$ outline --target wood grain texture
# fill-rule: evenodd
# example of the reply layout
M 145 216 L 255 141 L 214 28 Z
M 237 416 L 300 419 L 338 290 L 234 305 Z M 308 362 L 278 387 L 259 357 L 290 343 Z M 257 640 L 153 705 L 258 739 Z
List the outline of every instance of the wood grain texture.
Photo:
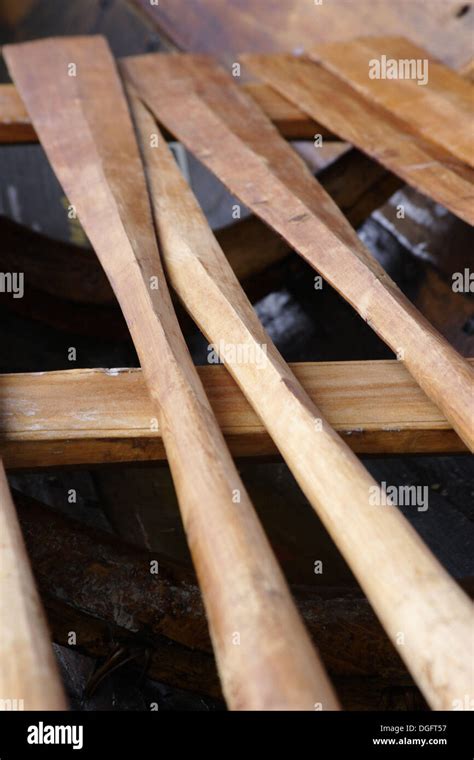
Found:
M 402 38 L 379 37 L 364 37 L 353 41 L 319 46 L 311 56 L 358 91 L 366 99 L 379 105 L 398 118 L 413 132 L 452 154 L 455 159 L 474 168 L 474 140 L 473 131 L 474 109 L 474 90 L 470 82 L 429 55 L 427 51 Z M 381 60 L 381 56 L 398 61 L 415 61 L 426 62 L 427 82 L 421 85 L 413 78 L 394 79 L 369 77 L 369 64 L 371 60 Z
M 103 463 L 107 462 L 164 460 L 165 454 L 160 427 L 152 424 L 157 414 L 147 392 L 141 369 L 85 369 L 60 372 L 0 375 L 0 451 L 8 469 Z M 290 369 L 311 399 L 353 450 L 361 454 L 453 453 L 467 450 L 440 412 L 426 396 L 400 362 L 391 361 L 290 364 Z M 265 457 L 275 455 L 278 450 L 261 421 L 225 368 L 221 366 L 198 367 L 198 373 L 216 418 L 233 455 L 243 457 Z
M 188 147 L 247 206 L 276 231 L 336 289 L 403 361 L 422 388 L 443 412 L 469 448 L 474 450 L 474 415 L 473 372 L 467 363 L 432 327 L 401 292 L 364 246 L 332 200 L 263 114 L 233 83 L 231 78 L 206 57 L 162 55 L 128 58 L 125 68 L 128 77 L 156 117 Z
M 3 53 L 52 165 L 106 271 L 124 313 L 142 365 L 146 383 L 156 409 L 189 544 L 204 597 L 209 626 L 226 700 L 232 709 L 313 709 L 316 702 L 326 709 L 337 709 L 338 702 L 294 605 L 284 579 L 228 451 L 185 344 L 173 310 L 156 245 L 145 179 L 124 94 L 107 42 L 101 37 L 74 37 L 7 46 Z M 75 76 L 67 76 L 70 62 L 77 66 Z
M 393 642 L 401 630 L 405 644 L 398 650 L 427 699 L 434 708 L 451 708 L 456 694 L 472 688 L 470 673 L 466 674 L 464 658 L 472 630 L 472 608 L 470 602 L 446 573 L 399 511 L 392 506 L 382 509 L 371 504 L 370 493 L 380 494 L 380 488 L 350 450 L 333 430 L 307 395 L 266 334 L 219 247 L 191 191 L 180 172 L 163 139 L 155 146 L 150 139 L 157 127 L 149 110 L 133 100 L 153 206 L 155 221 L 168 275 L 176 291 L 206 337 L 215 345 L 226 365 L 270 433 L 300 486 L 353 571 Z M 154 68 L 150 80 L 141 68 L 128 63 L 126 73 L 145 96 L 149 107 L 161 114 L 156 101 L 164 102 L 166 112 L 174 106 Z M 189 108 L 187 117 L 196 129 L 194 102 L 183 97 L 182 102 Z M 239 119 L 238 111 L 231 110 L 228 118 Z M 255 179 L 250 172 L 246 181 L 255 187 Z M 206 149 L 206 156 L 215 148 L 212 141 Z M 151 97 L 151 81 L 159 97 Z M 255 139 L 264 140 L 267 136 L 259 132 Z M 234 154 L 226 152 L 228 162 Z
M 298 103 L 300 107 L 337 133 L 342 138 L 366 153 L 420 192 L 445 206 L 453 213 L 470 224 L 474 223 L 474 207 L 473 170 L 460 162 L 448 151 L 409 132 L 403 121 L 390 114 L 379 106 L 371 104 L 337 76 L 308 58 L 296 58 L 290 55 L 272 56 L 252 56 L 241 57 L 252 70 L 273 87 Z
M 53 653 L 48 629 L 30 566 L 2 462 L 0 458 L 0 627 L 2 632 L 0 639 L 0 710 L 66 710 L 66 702 Z

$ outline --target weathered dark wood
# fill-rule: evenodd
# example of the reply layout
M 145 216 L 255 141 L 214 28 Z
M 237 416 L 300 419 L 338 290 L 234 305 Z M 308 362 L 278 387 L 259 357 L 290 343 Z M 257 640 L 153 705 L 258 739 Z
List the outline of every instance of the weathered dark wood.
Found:
M 174 564 L 169 558 L 140 550 L 116 538 L 72 520 L 16 491 L 15 499 L 36 579 L 48 608 L 70 608 L 69 614 L 85 615 L 117 629 L 126 638 L 135 638 L 135 645 L 155 647 L 162 637 L 198 653 L 213 654 L 206 623 L 205 613 L 196 579 L 187 568 Z M 332 673 L 339 676 L 379 676 L 396 683 L 407 680 L 407 672 L 397 652 L 384 633 L 369 604 L 357 587 L 343 589 L 294 587 L 299 607 L 315 640 L 319 640 Z M 154 561 L 160 570 L 157 574 L 150 574 L 150 565 Z M 76 646 L 88 649 L 88 641 L 83 643 L 79 635 Z

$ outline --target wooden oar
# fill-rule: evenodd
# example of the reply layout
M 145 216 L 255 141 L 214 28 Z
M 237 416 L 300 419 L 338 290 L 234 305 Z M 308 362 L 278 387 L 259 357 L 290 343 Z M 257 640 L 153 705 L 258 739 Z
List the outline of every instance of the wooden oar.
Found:
M 53 653 L 50 637 L 23 540 L 2 462 L 0 458 L 0 692 L 0 710 L 66 710 L 66 702 Z
M 380 489 L 356 457 L 331 428 L 284 361 L 261 326 L 164 141 L 158 138 L 158 147 L 153 147 L 151 137 L 157 134 L 157 126 L 149 111 L 133 99 L 136 126 L 139 131 L 160 242 L 168 274 L 176 291 L 202 331 L 212 343 L 273 438 L 302 489 L 322 520 L 355 574 L 392 640 L 433 707 L 451 709 L 454 699 L 472 690 L 466 660 L 472 628 L 472 611 L 470 601 L 447 574 L 395 507 L 373 505 L 382 497 Z M 192 108 L 188 118 L 193 119 L 196 114 Z
M 321 45 L 311 54 L 311 58 L 318 61 L 357 90 L 369 103 L 374 102 L 382 106 L 390 113 L 404 121 L 409 129 L 452 154 L 457 160 L 474 167 L 474 138 L 473 131 L 474 109 L 474 92 L 471 84 L 459 74 L 431 57 L 428 52 L 404 38 L 384 37 L 363 37 L 355 40 Z
M 354 145 L 416 189 L 444 206 L 467 223 L 474 224 L 473 188 L 474 170 L 451 154 L 448 146 L 442 147 L 411 131 L 403 120 L 376 104 L 370 102 L 329 70 L 307 58 L 283 54 L 274 56 L 246 55 L 242 57 L 246 65 L 257 75 L 294 102 L 309 115 L 314 116 L 318 114 L 321 122 L 338 134 L 340 138 Z
M 353 229 L 324 190 L 255 104 L 233 83 L 232 78 L 204 57 L 159 55 L 128 58 L 124 65 L 127 75 L 142 98 L 160 121 L 188 147 L 247 206 L 284 237 L 358 312 L 400 358 L 425 392 L 443 412 L 470 449 L 474 449 L 474 414 L 473 373 L 468 364 L 419 313 L 365 248 Z
M 47 40 L 4 48 L 4 56 L 48 156 L 110 280 L 130 328 L 156 412 L 174 480 L 187 537 L 202 590 L 224 694 L 230 707 L 236 709 L 325 709 L 338 709 L 336 697 L 296 610 L 283 577 L 230 456 L 178 326 L 165 281 L 158 252 L 144 174 L 124 93 L 109 49 L 102 37 Z

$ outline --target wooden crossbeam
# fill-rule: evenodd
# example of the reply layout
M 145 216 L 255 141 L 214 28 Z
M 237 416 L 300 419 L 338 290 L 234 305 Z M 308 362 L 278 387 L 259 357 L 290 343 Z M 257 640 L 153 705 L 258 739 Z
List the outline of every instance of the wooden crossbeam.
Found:
M 139 461 L 165 460 L 165 452 L 155 411 L 147 393 L 140 369 L 79 369 L 71 371 L 0 375 L 0 451 L 7 467 L 12 469 Z M 467 449 L 437 408 L 426 396 L 400 362 L 388 360 L 294 364 L 290 367 L 309 395 L 352 449 L 360 454 L 463 453 Z M 223 366 L 198 367 L 198 373 L 232 454 L 238 457 L 267 457 L 277 454 L 276 446 L 235 382 Z

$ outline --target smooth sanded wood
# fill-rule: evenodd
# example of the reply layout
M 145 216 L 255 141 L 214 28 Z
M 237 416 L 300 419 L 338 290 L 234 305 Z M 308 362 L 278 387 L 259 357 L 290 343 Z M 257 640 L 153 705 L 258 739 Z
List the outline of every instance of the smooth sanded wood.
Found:
M 226 365 L 270 433 L 303 491 L 317 512 L 354 573 L 393 642 L 399 644 L 399 651 L 430 704 L 435 708 L 450 708 L 459 694 L 471 692 L 471 681 L 466 662 L 473 621 L 470 601 L 447 574 L 395 506 L 376 506 L 372 500 L 382 497 L 380 488 L 356 457 L 333 430 L 288 367 L 265 332 L 216 241 L 203 214 L 163 140 L 154 145 L 150 139 L 157 127 L 149 111 L 134 100 L 141 145 L 146 167 L 157 229 L 168 275 L 176 291 L 204 334 L 215 345 Z M 163 93 L 157 82 L 157 98 L 150 98 L 146 87 L 147 101 L 153 109 Z M 192 103 L 183 99 L 190 108 L 187 115 L 193 124 L 197 115 Z M 133 70 L 133 84 L 138 86 L 142 76 Z M 164 94 L 165 109 L 170 102 Z M 247 182 L 255 182 L 251 173 Z
M 343 43 L 333 43 L 317 47 L 311 57 L 319 62 L 358 91 L 369 102 L 378 104 L 403 121 L 411 131 L 440 146 L 458 160 L 474 168 L 474 90 L 469 81 L 431 57 L 428 52 L 403 38 L 380 37 L 365 37 Z M 382 56 L 397 62 L 414 62 L 413 67 L 424 67 L 417 71 L 417 76 L 425 74 L 427 81 L 420 84 L 416 78 L 373 78 L 369 77 L 370 61 L 382 61 Z
M 7 64 L 32 118 L 44 148 L 110 280 L 126 318 L 156 410 L 190 548 L 204 598 L 217 663 L 227 703 L 233 709 L 313 709 L 316 703 L 326 709 L 338 709 L 337 699 L 293 603 L 285 581 L 233 463 L 179 329 L 164 278 L 155 238 L 145 179 L 123 90 L 107 42 L 101 37 L 83 38 L 77 37 L 34 42 L 3 49 Z M 71 63 L 76 65 L 74 77 L 67 74 Z
M 66 710 L 66 702 L 54 657 L 48 629 L 25 548 L 14 505 L 10 493 L 3 465 L 0 458 L 0 678 L 0 710 Z
M 82 369 L 67 371 L 0 375 L 0 452 L 8 469 L 119 462 L 164 460 L 166 456 L 159 426 L 151 425 L 156 413 L 139 369 Z M 462 452 L 466 449 L 447 421 L 421 390 L 400 362 L 391 361 L 290 364 L 290 368 L 311 399 L 353 450 L 362 454 L 426 454 Z M 233 455 L 241 457 L 269 457 L 279 452 L 260 419 L 225 368 L 221 366 L 198 367 L 198 373 L 220 428 Z
M 467 363 L 412 305 L 364 246 L 338 208 L 295 153 L 285 142 L 265 116 L 233 83 L 231 77 L 205 57 L 158 55 L 129 58 L 124 68 L 140 95 L 159 120 L 173 133 L 247 206 L 276 231 L 316 269 L 355 309 L 400 358 L 425 392 L 441 410 L 470 449 L 474 451 L 474 416 L 473 371 Z
M 341 79 L 323 67 L 305 57 L 298 58 L 284 54 L 279 56 L 241 56 L 247 66 L 262 79 L 299 105 L 307 114 L 319 119 L 324 125 L 383 165 L 417 190 L 443 205 L 466 222 L 474 224 L 474 207 L 473 170 L 456 159 L 450 152 L 410 132 L 404 122 L 381 107 L 370 103 Z

